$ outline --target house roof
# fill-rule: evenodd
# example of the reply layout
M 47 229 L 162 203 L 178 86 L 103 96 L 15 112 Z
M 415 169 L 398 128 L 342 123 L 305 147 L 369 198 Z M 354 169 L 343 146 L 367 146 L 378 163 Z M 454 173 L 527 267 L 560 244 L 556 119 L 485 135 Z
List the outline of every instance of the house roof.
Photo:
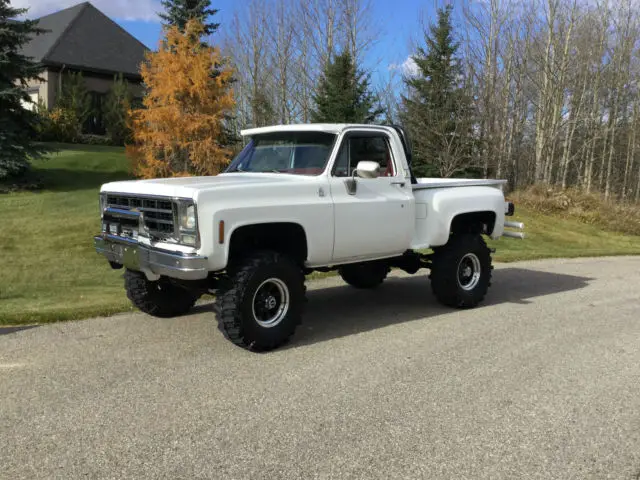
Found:
M 147 47 L 87 1 L 38 19 L 38 27 L 47 31 L 35 37 L 23 47 L 22 53 L 46 65 L 60 66 L 109 74 L 122 73 L 129 76 L 139 76 L 139 66 L 143 61 Z

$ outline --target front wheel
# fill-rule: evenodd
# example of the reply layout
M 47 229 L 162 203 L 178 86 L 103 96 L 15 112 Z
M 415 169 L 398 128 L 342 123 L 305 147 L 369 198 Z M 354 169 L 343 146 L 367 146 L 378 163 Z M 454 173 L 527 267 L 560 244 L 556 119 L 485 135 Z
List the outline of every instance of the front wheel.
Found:
M 167 318 L 182 315 L 188 312 L 194 305 L 198 296 L 187 290 L 171 283 L 165 277 L 155 281 L 148 280 L 145 274 L 137 271 L 126 270 L 124 277 L 125 289 L 128 297 L 135 307 L 143 312 L 156 317 Z
M 237 345 L 251 350 L 262 351 L 271 350 L 285 343 L 294 332 L 301 319 L 305 297 L 304 276 L 300 267 L 287 257 L 277 252 L 266 251 L 250 254 L 237 264 L 229 273 L 231 286 L 228 290 L 219 293 L 216 298 L 216 307 L 220 329 L 228 339 Z
M 491 277 L 491 253 L 481 235 L 473 234 L 462 234 L 453 236 L 445 246 L 434 249 L 434 253 L 432 257 L 431 276 L 432 291 L 440 303 L 457 308 L 469 308 L 474 307 L 482 301 L 487 293 Z

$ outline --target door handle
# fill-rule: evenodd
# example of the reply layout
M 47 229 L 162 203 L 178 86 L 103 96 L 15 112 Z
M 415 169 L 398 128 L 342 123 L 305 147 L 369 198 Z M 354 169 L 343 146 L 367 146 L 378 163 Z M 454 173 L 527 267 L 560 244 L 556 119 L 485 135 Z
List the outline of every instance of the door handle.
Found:
M 391 185 L 398 185 L 402 187 L 404 187 L 406 183 L 407 182 L 391 182 Z

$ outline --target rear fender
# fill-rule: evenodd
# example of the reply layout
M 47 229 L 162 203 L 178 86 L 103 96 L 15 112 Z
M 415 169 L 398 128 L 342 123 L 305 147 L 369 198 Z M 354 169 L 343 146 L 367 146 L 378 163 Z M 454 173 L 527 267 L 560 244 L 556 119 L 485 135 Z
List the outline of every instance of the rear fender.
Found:
M 428 246 L 440 246 L 447 243 L 451 232 L 454 219 L 461 215 L 478 212 L 493 212 L 495 216 L 495 223 L 489 227 L 490 237 L 494 239 L 498 238 L 502 235 L 504 228 L 505 204 L 504 196 L 501 190 L 496 188 L 478 186 L 480 187 L 464 187 L 437 189 L 426 192 L 425 198 L 416 201 L 426 203 L 426 233 Z

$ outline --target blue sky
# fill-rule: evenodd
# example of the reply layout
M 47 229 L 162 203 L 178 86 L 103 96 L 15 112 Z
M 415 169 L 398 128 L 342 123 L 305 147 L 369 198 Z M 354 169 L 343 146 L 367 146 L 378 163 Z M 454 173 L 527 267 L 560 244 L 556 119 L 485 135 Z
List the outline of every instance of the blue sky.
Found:
M 428 21 L 432 19 L 434 0 L 371 0 L 373 11 L 373 20 L 379 33 L 376 45 L 372 49 L 366 61 L 366 67 L 371 69 L 375 80 L 386 78 L 390 66 L 403 64 L 411 52 L 411 41 L 422 37 L 420 19 L 423 15 Z M 92 4 L 117 22 L 149 47 L 155 48 L 162 29 L 155 13 L 161 9 L 159 0 L 91 0 Z M 19 7 L 26 7 L 30 8 L 29 17 L 37 17 L 77 4 L 80 0 L 11 0 L 12 5 Z M 243 0 L 212 0 L 212 6 L 220 10 L 215 19 L 224 25 L 229 23 L 237 9 L 245 8 Z
M 431 2 L 423 0 L 372 0 L 374 19 L 380 26 L 380 35 L 375 49 L 371 51 L 372 63 L 379 57 L 381 65 L 387 65 L 402 63 L 407 57 L 409 53 L 409 41 L 410 34 L 420 32 L 419 18 L 421 9 L 424 9 L 424 5 Z M 149 46 L 156 46 L 160 33 L 160 27 L 158 23 L 154 22 L 120 20 L 116 19 L 122 26 Z M 242 1 L 234 0 L 214 0 L 211 5 L 220 10 L 215 19 L 223 25 L 230 22 L 236 10 L 242 8 Z

